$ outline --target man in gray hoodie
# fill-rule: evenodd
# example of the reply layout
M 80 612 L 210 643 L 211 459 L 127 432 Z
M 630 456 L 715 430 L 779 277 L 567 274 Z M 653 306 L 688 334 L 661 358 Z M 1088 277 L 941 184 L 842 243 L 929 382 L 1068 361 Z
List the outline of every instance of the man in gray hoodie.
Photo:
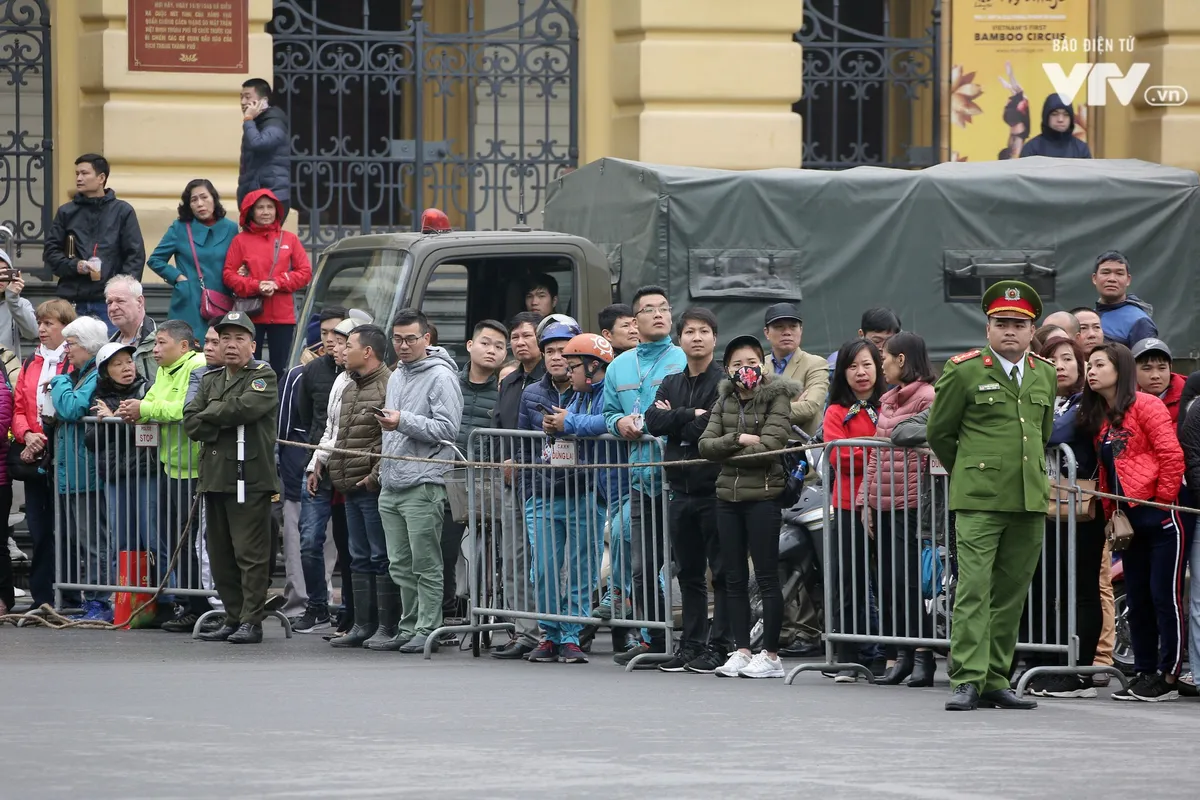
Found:
M 462 420 L 463 402 L 456 363 L 444 348 L 429 346 L 430 325 L 423 312 L 404 308 L 393 321 L 392 343 L 400 361 L 389 379 L 386 396 L 387 406 L 379 416 L 383 437 L 379 508 L 385 531 L 391 578 L 400 589 L 403 616 L 399 624 L 399 638 L 408 638 L 400 653 L 422 653 L 430 633 L 442 623 L 443 562 L 441 536 L 446 496 L 444 473 L 454 462 L 453 446 Z M 396 456 L 446 460 L 446 465 L 400 460 Z

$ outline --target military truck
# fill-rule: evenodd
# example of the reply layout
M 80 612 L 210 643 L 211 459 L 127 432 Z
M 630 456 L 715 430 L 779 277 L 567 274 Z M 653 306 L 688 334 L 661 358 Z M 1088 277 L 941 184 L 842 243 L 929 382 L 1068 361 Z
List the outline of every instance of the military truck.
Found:
M 560 287 L 557 311 L 575 316 L 585 328 L 594 328 L 599 310 L 611 302 L 610 271 L 605 255 L 592 243 L 581 237 L 523 227 L 506 231 L 370 234 L 347 237 L 322 251 L 312 284 L 306 293 L 298 320 L 308 327 L 311 341 L 313 324 L 325 306 L 340 306 L 363 310 L 390 332 L 390 321 L 402 307 L 420 307 L 437 327 L 440 342 L 462 363 L 466 360 L 465 344 L 475 323 L 490 318 L 505 321 L 524 308 L 525 281 L 531 274 L 544 273 L 554 277 Z M 297 336 L 290 363 L 298 363 L 305 337 Z
M 1121 249 L 1131 260 L 1134 292 L 1153 305 L 1159 332 L 1181 359 L 1200 355 L 1197 266 L 1200 255 L 1200 179 L 1195 172 L 1145 162 L 1032 158 L 1009 162 L 944 164 L 918 171 L 864 167 L 837 172 L 793 168 L 735 172 L 602 159 L 556 180 L 551 187 L 541 230 L 381 234 L 348 237 L 323 252 L 301 319 L 311 322 L 326 303 L 361 307 L 386 324 L 401 306 L 421 306 L 439 328 L 440 340 L 462 361 L 470 326 L 487 317 L 504 320 L 523 308 L 524 279 L 533 272 L 553 275 L 560 285 L 559 309 L 594 331 L 598 309 L 615 300 L 628 301 L 638 286 L 653 283 L 666 287 L 676 313 L 696 304 L 710 307 L 721 321 L 721 343 L 740 333 L 761 333 L 764 306 L 784 300 L 802 304 L 804 350 L 827 355 L 855 334 L 863 309 L 887 305 L 898 312 L 905 327 L 923 335 L 938 362 L 979 343 L 984 333 L 979 304 L 985 287 L 1002 278 L 1022 279 L 1040 290 L 1047 312 L 1095 303 L 1091 277 L 1095 257 L 1106 249 Z

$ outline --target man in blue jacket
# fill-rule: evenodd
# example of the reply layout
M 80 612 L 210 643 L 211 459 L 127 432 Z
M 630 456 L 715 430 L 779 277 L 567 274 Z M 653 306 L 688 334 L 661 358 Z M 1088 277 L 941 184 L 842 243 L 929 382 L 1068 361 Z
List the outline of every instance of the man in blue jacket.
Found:
M 1099 295 L 1095 308 L 1100 320 L 1105 339 L 1131 347 L 1137 342 L 1147 338 L 1158 338 L 1158 331 L 1151 317 L 1153 307 L 1128 292 L 1131 281 L 1131 270 L 1127 259 L 1120 251 L 1108 250 L 1097 257 L 1094 267 L 1092 281 Z
M 534 543 L 537 596 L 539 611 L 574 617 L 591 616 L 591 594 L 597 583 L 602 557 L 604 516 L 612 477 L 607 470 L 567 470 L 561 492 L 550 496 L 554 517 L 544 514 L 529 527 Z M 608 432 L 603 410 L 603 382 L 606 368 L 613 358 L 613 347 L 604 337 L 594 334 L 578 334 L 566 343 L 563 352 L 573 395 L 567 407 L 556 405 L 542 419 L 543 431 L 549 436 L 551 463 L 558 461 L 565 465 L 607 463 L 604 442 L 576 441 L 566 437 L 597 437 Z M 546 636 L 529 656 L 531 662 L 587 663 L 579 642 L 583 624 L 539 620 Z
M 290 141 L 288 119 L 283 111 L 270 105 L 272 89 L 266 79 L 254 78 L 243 82 L 240 99 L 243 116 L 243 130 L 237 192 L 238 207 L 247 194 L 258 189 L 269 189 L 283 205 L 282 223 L 290 208 Z
M 667 375 L 683 371 L 688 363 L 684 351 L 672 343 L 670 336 L 672 317 L 666 289 L 650 284 L 635 292 L 632 305 L 636 317 L 640 342 L 635 349 L 619 355 L 609 368 L 604 388 L 604 411 L 610 432 L 630 442 L 630 508 L 629 513 L 635 614 L 645 614 L 645 620 L 664 621 L 666 612 L 658 588 L 658 574 L 663 564 L 664 540 L 661 521 L 668 517 L 662 467 L 639 467 L 635 465 L 660 461 L 660 448 L 648 440 L 641 440 L 645 431 L 644 414 L 653 406 L 659 386 Z M 665 632 L 656 628 L 650 632 L 650 645 L 631 648 L 613 657 L 621 666 L 645 652 L 666 653 Z

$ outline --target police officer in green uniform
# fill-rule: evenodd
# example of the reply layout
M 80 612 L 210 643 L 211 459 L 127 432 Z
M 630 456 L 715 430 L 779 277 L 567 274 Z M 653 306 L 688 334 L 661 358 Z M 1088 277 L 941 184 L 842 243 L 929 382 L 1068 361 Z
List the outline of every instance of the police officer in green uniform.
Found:
M 220 629 L 198 636 L 203 640 L 254 644 L 262 641 L 262 620 L 270 580 L 271 498 L 279 489 L 274 460 L 277 412 L 279 403 L 276 374 L 265 361 L 254 360 L 255 327 L 246 314 L 232 311 L 214 325 L 219 337 L 224 369 L 212 369 L 203 376 L 197 394 L 184 410 L 184 428 L 190 438 L 201 443 L 198 490 L 204 497 L 207 549 L 216 589 L 226 609 L 226 622 Z
M 973 710 L 978 706 L 1011 709 L 1036 709 L 1036 702 L 1019 698 L 1010 687 L 1010 674 L 1025 598 L 1041 553 L 1049 491 L 1044 451 L 1052 430 L 1056 375 L 1053 363 L 1029 353 L 1035 321 L 1042 314 L 1042 302 L 1033 288 L 1018 281 L 1000 281 L 988 289 L 981 302 L 987 319 L 987 347 L 953 356 L 936 384 L 936 397 L 928 418 L 928 443 L 950 474 L 950 509 L 956 512 L 958 578 L 951 630 L 951 676 L 955 694 L 946 704 L 946 710 Z

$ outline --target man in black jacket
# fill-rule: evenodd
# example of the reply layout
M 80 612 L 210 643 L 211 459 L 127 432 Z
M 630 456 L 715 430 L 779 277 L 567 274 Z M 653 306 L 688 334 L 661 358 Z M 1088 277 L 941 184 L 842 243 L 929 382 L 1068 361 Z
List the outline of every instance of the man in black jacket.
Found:
M 665 468 L 670 487 L 669 515 L 672 543 L 682 598 L 683 632 L 678 653 L 658 669 L 669 672 L 693 672 L 710 674 L 723 664 L 724 655 L 733 649 L 728 620 L 726 587 L 717 534 L 715 484 L 720 468 L 716 463 Z M 653 405 L 644 415 L 649 434 L 666 437 L 665 461 L 682 461 L 700 458 L 697 444 L 708 423 L 709 412 L 718 397 L 718 387 L 725 374 L 713 358 L 718 327 L 714 313 L 695 306 L 682 314 L 675 329 L 688 360 L 687 370 L 664 377 Z M 708 591 L 705 568 L 711 569 L 714 598 L 714 611 L 711 632 L 707 630 Z
M 257 189 L 270 189 L 284 206 L 281 222 L 287 217 L 290 206 L 290 140 L 288 118 L 281 109 L 271 106 L 271 86 L 265 79 L 253 78 L 243 82 L 240 99 L 243 116 L 243 130 L 237 192 L 238 207 L 247 194 Z
M 106 187 L 110 166 L 101 154 L 83 154 L 75 162 L 76 194 L 72 200 L 59 208 L 47 234 L 43 255 L 44 266 L 59 280 L 56 295 L 74 304 L 78 315 L 93 315 L 105 321 L 111 335 L 116 329 L 109 321 L 103 289 L 110 277 L 123 274 L 140 282 L 146 261 L 145 246 L 135 212 L 131 205 L 117 198 L 114 192 Z

